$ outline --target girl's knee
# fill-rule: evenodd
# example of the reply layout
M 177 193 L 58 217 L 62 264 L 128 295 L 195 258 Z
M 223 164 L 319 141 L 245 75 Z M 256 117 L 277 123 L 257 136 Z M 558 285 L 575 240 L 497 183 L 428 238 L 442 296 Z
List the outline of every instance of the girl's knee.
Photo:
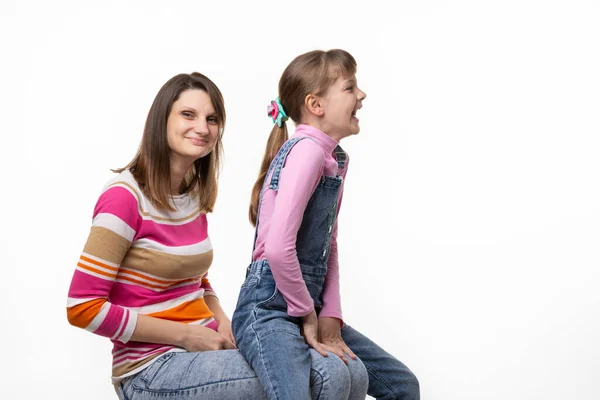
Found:
M 417 377 L 411 372 L 408 378 L 407 386 L 409 391 L 410 395 L 409 399 L 419 400 L 420 398 L 420 385 Z
M 314 389 L 319 389 L 325 395 L 324 398 L 348 398 L 352 385 L 351 374 L 345 363 L 335 354 L 329 353 L 327 358 L 320 355 L 313 356 L 312 370 L 313 380 L 312 385 Z
M 360 359 L 358 358 L 354 360 L 348 357 L 348 361 L 347 368 L 349 372 L 351 384 L 350 395 L 349 399 L 363 399 L 366 397 L 368 389 L 369 381 L 368 371 Z

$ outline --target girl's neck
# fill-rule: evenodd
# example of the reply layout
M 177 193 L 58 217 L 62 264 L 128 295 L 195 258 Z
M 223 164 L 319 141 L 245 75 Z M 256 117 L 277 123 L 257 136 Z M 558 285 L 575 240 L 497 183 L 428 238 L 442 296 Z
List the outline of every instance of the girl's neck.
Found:
M 339 133 L 333 132 L 326 126 L 320 123 L 320 120 L 314 118 L 307 121 L 301 123 L 310 126 L 319 130 L 337 142 L 339 142 L 345 137 L 349 135 L 344 135 Z

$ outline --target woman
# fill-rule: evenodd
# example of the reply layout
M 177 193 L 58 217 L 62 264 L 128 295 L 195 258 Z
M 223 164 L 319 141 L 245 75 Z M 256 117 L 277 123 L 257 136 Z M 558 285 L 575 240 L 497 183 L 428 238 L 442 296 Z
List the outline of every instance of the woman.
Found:
M 208 235 L 206 213 L 212 211 L 217 196 L 217 179 L 226 116 L 222 94 L 210 79 L 199 73 L 177 75 L 163 85 L 151 106 L 138 152 L 126 167 L 115 171 L 119 174 L 107 183 L 96 204 L 90 234 L 73 276 L 68 297 L 67 314 L 70 324 L 111 339 L 114 345 L 112 379 L 119 398 L 130 400 L 154 398 L 158 393 L 171 399 L 265 399 L 264 391 L 256 376 L 235 347 L 230 320 L 222 309 L 207 277 L 212 260 L 212 246 Z M 336 367 L 320 356 L 313 366 L 312 398 L 321 398 L 329 390 L 336 391 Z

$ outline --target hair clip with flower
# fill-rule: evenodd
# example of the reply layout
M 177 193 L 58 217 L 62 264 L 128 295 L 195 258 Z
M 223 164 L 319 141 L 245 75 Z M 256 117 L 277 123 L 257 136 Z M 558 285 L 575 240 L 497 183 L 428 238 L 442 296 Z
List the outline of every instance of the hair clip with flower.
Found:
M 267 114 L 273 121 L 275 123 L 281 128 L 283 124 L 288 118 L 288 117 L 284 110 L 279 98 L 278 96 L 275 100 L 271 101 L 267 109 Z

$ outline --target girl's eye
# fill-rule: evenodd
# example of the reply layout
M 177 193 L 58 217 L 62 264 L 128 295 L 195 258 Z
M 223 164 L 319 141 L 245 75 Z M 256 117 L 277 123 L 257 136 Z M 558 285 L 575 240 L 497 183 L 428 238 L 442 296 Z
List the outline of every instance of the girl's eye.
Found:
M 211 124 L 216 125 L 218 124 L 218 120 L 217 117 L 208 117 L 207 120 L 208 123 Z
M 189 119 L 194 118 L 194 117 L 193 113 L 192 113 L 188 111 L 184 111 L 183 110 L 182 115 L 185 117 Z
M 350 86 L 346 88 L 346 91 L 352 91 L 353 90 L 353 86 Z

